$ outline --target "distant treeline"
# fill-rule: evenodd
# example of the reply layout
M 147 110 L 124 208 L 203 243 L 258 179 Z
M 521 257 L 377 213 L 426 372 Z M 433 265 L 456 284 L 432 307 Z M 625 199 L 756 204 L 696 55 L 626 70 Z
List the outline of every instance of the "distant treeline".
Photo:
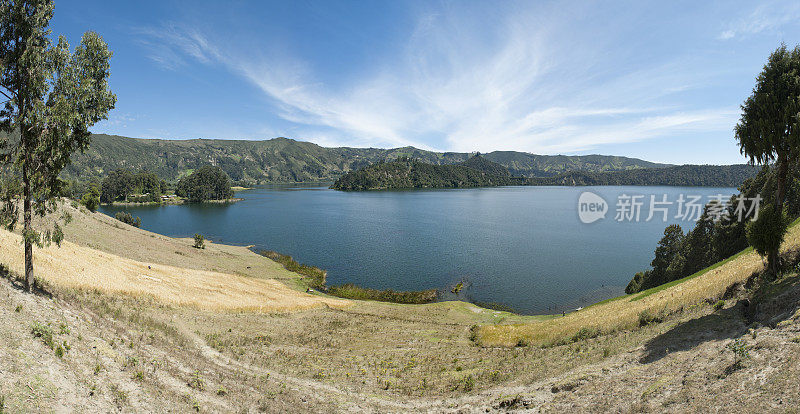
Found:
M 471 158 L 471 153 L 425 151 L 412 147 L 385 149 L 376 148 L 324 147 L 311 143 L 282 138 L 258 141 L 248 140 L 215 140 L 211 139 L 173 140 L 140 139 L 98 134 L 92 136 L 91 144 L 85 153 L 76 153 L 61 178 L 85 181 L 100 180 L 112 170 L 122 168 L 138 171 L 151 171 L 168 182 L 173 182 L 206 164 L 218 165 L 234 182 L 246 185 L 280 182 L 331 181 L 350 171 L 354 171 L 381 161 L 390 161 L 404 155 L 434 165 L 457 164 Z M 495 151 L 483 155 L 487 160 L 500 164 L 514 175 L 527 177 L 548 176 L 575 170 L 595 172 L 664 167 L 669 165 L 654 163 L 634 158 L 600 155 L 567 156 L 561 155 L 541 155 L 512 151 Z
M 708 165 L 686 165 L 653 169 L 643 169 L 597 173 L 577 171 L 561 174 L 553 177 L 539 178 L 532 178 L 530 181 L 532 185 L 552 185 L 585 186 L 599 185 L 690 186 L 736 187 L 746 180 L 755 176 L 761 167 L 743 164 L 718 166 Z
M 458 188 L 521 185 L 585 186 L 592 185 L 653 185 L 676 186 L 708 186 L 735 187 L 758 172 L 758 167 L 747 165 L 713 166 L 689 165 L 661 168 L 638 169 L 609 172 L 591 172 L 575 171 L 548 177 L 515 177 L 504 167 L 478 154 L 462 163 L 451 165 L 436 165 L 405 157 L 389 162 L 381 162 L 343 175 L 330 187 L 337 190 L 354 191 L 392 189 L 430 188 Z
M 750 200 L 758 194 L 761 198 L 760 207 L 774 203 L 776 188 L 776 173 L 774 168 L 763 167 L 755 177 L 746 179 L 739 188 L 740 194 L 732 197 L 727 206 L 727 213 L 715 222 L 709 212 L 708 205 L 693 229 L 685 234 L 679 225 L 671 225 L 666 228 L 663 236 L 655 250 L 651 269 L 636 274 L 626 288 L 626 293 L 635 293 L 689 276 L 713 264 L 726 259 L 748 247 L 746 232 L 746 220 L 739 221 L 735 209 L 738 204 L 737 200 L 740 196 Z M 793 218 L 800 216 L 800 183 L 798 167 L 795 166 L 789 175 L 792 179 L 787 187 L 785 208 L 788 216 Z
M 526 179 L 521 177 L 511 177 L 503 167 L 484 159 L 479 154 L 464 163 L 453 165 L 436 165 L 426 163 L 406 157 L 401 157 L 394 161 L 388 162 L 380 162 L 374 165 L 343 175 L 330 187 L 337 190 L 354 191 L 391 189 L 434 188 L 459 188 L 514 185 L 526 185 Z M 496 175 L 497 170 L 505 171 L 503 175 Z

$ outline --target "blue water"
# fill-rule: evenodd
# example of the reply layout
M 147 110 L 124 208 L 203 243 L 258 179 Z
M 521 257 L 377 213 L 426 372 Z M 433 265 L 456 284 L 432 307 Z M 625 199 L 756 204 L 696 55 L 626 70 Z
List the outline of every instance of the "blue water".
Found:
M 677 205 L 670 206 L 668 222 L 662 222 L 662 213 L 647 223 L 650 194 L 676 201 L 680 194 L 708 196 L 722 194 L 727 197 L 735 192 L 733 188 L 661 187 L 515 187 L 409 191 L 339 192 L 317 185 L 274 185 L 236 193 L 243 201 L 226 205 L 212 204 L 122 207 L 101 207 L 102 212 L 111 215 L 122 209 L 142 218 L 142 228 L 170 236 L 186 237 L 199 233 L 218 243 L 251 245 L 291 255 L 299 261 L 327 269 L 329 284 L 354 283 L 365 287 L 410 290 L 435 288 L 444 290 L 463 279 L 468 286 L 463 293 L 469 300 L 504 303 L 523 313 L 560 312 L 621 294 L 634 273 L 648 268 L 655 247 L 668 223 L 679 223 L 687 231 L 694 223 L 675 219 Z M 605 218 L 591 224 L 583 224 L 578 217 L 577 198 L 585 191 L 592 191 L 607 200 L 609 211 Z M 615 221 L 615 210 L 619 194 L 645 194 L 640 222 Z

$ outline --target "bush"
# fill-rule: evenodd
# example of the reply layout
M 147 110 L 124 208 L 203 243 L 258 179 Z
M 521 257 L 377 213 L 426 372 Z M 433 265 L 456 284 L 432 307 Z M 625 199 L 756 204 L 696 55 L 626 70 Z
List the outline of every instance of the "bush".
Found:
M 663 309 L 654 315 L 649 309 L 647 309 L 639 313 L 639 326 L 642 327 L 652 324 L 657 323 L 661 323 L 666 317 L 666 311 L 667 310 Z
M 141 224 L 141 220 L 138 216 L 134 218 L 130 213 L 126 212 L 119 212 L 115 214 L 115 218 L 120 221 L 135 227 L 139 228 Z
M 747 224 L 746 229 L 746 235 L 749 243 L 762 257 L 767 255 L 770 269 L 776 273 L 778 269 L 778 250 L 783 240 L 789 224 L 789 220 L 785 212 L 779 211 L 772 205 L 767 205 L 759 211 L 758 219 Z
M 204 249 L 205 247 L 204 242 L 204 238 L 201 234 L 197 233 L 194 236 L 194 247 L 200 249 Z
M 92 212 L 96 211 L 100 203 L 100 191 L 96 185 L 89 186 L 88 192 L 84 193 L 81 199 L 81 203 L 85 206 Z

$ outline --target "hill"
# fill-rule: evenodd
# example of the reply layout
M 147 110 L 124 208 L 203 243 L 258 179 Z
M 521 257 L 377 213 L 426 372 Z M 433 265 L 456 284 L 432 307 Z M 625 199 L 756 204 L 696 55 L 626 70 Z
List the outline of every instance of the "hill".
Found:
M 436 165 L 405 157 L 389 162 L 382 162 L 354 171 L 345 174 L 335 181 L 331 188 L 337 190 L 352 191 L 395 189 L 430 188 L 461 188 L 518 185 L 524 185 L 528 180 L 521 177 L 511 177 L 507 170 L 501 166 L 477 155 L 462 163 L 451 165 Z
M 532 185 L 556 185 L 579 186 L 608 185 L 636 185 L 651 186 L 655 185 L 668 186 L 704 186 L 737 187 L 747 179 L 755 176 L 762 167 L 743 164 L 721 166 L 705 165 L 687 165 L 650 169 L 640 169 L 597 173 L 580 171 L 573 171 L 550 177 L 530 179 Z
M 97 134 L 92 136 L 92 143 L 85 154 L 75 154 L 63 174 L 64 178 L 85 180 L 100 179 L 114 169 L 125 168 L 135 171 L 146 170 L 154 172 L 164 180 L 175 181 L 203 165 L 210 164 L 219 166 L 238 184 L 260 184 L 278 182 L 331 181 L 345 173 L 382 161 L 387 161 L 406 156 L 436 165 L 456 164 L 468 160 L 472 154 L 449 152 L 439 153 L 408 147 L 390 149 L 341 147 L 327 148 L 311 143 L 282 138 L 259 141 L 202 139 L 178 140 L 140 139 L 109 135 Z M 644 168 L 656 168 L 668 166 L 631 158 L 598 155 L 578 156 L 551 156 L 509 151 L 497 151 L 483 155 L 486 159 L 506 167 L 513 175 L 528 176 L 550 176 L 573 170 L 596 172 Z
M 573 171 L 549 177 L 513 177 L 506 168 L 477 154 L 461 164 L 449 165 L 435 165 L 405 157 L 389 162 L 380 162 L 356 171 L 349 172 L 340 177 L 330 188 L 338 190 L 351 191 L 422 188 L 461 188 L 518 185 L 558 186 L 631 185 L 697 186 L 736 187 L 747 179 L 755 176 L 761 168 L 748 165 L 715 166 L 701 165 L 691 165 L 604 172 L 595 172 Z

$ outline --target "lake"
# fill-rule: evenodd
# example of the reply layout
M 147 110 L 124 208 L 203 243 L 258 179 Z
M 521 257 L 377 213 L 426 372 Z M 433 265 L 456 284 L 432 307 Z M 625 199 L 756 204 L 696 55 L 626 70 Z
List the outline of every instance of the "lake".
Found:
M 447 291 L 460 280 L 467 282 L 460 298 L 474 301 L 503 303 L 522 313 L 557 313 L 621 294 L 634 273 L 648 268 L 656 245 L 668 223 L 678 223 L 687 231 L 695 222 L 677 219 L 679 197 L 702 196 L 702 205 L 718 193 L 728 197 L 737 191 L 732 188 L 663 187 L 509 187 L 435 190 L 348 192 L 330 190 L 320 184 L 302 185 L 269 185 L 236 193 L 245 200 L 231 204 L 101 207 L 101 211 L 112 216 L 119 210 L 141 217 L 143 229 L 175 237 L 188 237 L 197 232 L 218 243 L 250 245 L 291 255 L 300 262 L 328 270 L 328 284 L 352 283 L 377 289 L 416 290 L 435 288 Z M 607 201 L 606 216 L 588 225 L 579 220 L 578 198 L 589 190 Z M 638 223 L 627 215 L 615 220 L 619 204 L 635 205 L 637 200 L 643 203 Z M 654 217 L 647 222 L 652 194 L 660 202 L 666 195 L 667 223 L 662 210 L 654 209 Z M 632 195 L 643 196 L 630 203 Z

